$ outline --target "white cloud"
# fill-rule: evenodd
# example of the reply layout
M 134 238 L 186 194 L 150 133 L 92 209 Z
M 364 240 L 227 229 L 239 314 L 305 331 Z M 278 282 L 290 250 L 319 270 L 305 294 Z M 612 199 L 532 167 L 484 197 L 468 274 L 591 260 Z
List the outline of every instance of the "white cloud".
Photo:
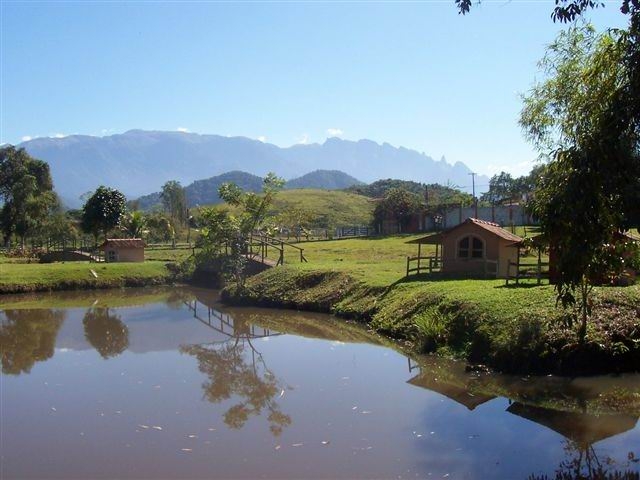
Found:
M 190 133 L 190 130 L 188 128 L 184 127 L 178 127 L 177 130 L 178 132 L 185 133 Z
M 326 132 L 330 137 L 339 137 L 343 135 L 344 133 L 341 129 L 337 128 L 328 128 Z
M 266 136 L 261 136 L 257 137 L 257 139 L 258 140 L 263 143 L 267 142 L 266 141 Z
M 297 143 L 300 144 L 307 144 L 309 141 L 309 135 L 306 133 L 304 133 L 298 141 Z
M 55 133 L 53 136 L 53 138 L 64 138 L 68 135 L 61 133 Z
M 32 140 L 32 137 L 30 136 L 23 136 L 22 138 L 21 136 L 21 141 L 26 142 Z

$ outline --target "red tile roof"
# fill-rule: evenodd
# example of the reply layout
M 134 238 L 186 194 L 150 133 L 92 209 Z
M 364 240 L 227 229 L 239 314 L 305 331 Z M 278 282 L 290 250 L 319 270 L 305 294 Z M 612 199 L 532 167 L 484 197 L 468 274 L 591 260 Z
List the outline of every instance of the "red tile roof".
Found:
M 463 223 L 472 223 L 479 226 L 484 229 L 491 232 L 504 239 L 515 242 L 523 240 L 522 238 L 516 235 L 511 233 L 500 226 L 499 224 L 487 221 L 477 219 L 473 218 L 469 218 Z
M 439 233 L 420 238 L 406 242 L 410 244 L 432 244 L 441 243 L 444 236 L 464 225 L 466 225 L 470 223 L 482 228 L 494 234 L 499 237 L 512 242 L 518 242 L 523 241 L 521 237 L 517 236 L 502 228 L 499 224 L 473 218 L 469 218 L 457 225 Z
M 131 239 L 107 239 L 100 247 L 102 250 L 108 247 L 131 248 L 144 248 L 146 245 L 143 239 L 133 238 Z

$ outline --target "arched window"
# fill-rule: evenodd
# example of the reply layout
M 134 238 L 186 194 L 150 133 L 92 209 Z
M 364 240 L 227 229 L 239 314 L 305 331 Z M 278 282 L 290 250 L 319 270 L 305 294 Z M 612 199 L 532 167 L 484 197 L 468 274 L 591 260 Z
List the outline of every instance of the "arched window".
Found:
M 484 258 L 484 242 L 479 238 L 472 236 L 467 236 L 459 240 L 458 245 L 458 258 L 476 259 L 480 259 Z

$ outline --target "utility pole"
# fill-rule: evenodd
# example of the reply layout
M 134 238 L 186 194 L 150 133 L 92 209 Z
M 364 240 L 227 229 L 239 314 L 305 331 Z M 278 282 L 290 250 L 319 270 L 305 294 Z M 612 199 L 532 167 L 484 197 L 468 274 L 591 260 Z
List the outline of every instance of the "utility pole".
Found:
M 478 173 L 472 172 L 468 174 L 472 176 L 472 193 L 474 201 L 474 216 L 477 220 L 478 216 L 478 205 L 475 193 L 475 177 Z

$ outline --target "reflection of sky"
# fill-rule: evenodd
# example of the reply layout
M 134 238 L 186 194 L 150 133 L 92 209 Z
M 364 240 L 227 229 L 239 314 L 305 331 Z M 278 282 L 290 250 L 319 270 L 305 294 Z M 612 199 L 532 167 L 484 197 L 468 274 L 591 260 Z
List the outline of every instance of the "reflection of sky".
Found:
M 192 318 L 188 309 L 174 310 L 155 305 L 114 310 L 128 326 L 132 350 L 106 360 L 84 344 L 83 309 L 71 310 L 59 334 L 56 354 L 48 361 L 36 363 L 29 374 L 2 377 L 2 431 L 5 472 L 8 476 L 117 477 L 283 477 L 380 478 L 401 477 L 464 478 L 525 478 L 532 473 L 552 473 L 563 458 L 562 437 L 547 428 L 506 412 L 508 401 L 499 397 L 471 410 L 435 392 L 405 383 L 417 373 L 408 371 L 406 358 L 391 350 L 369 345 L 327 341 L 285 335 L 252 342 L 282 387 L 273 399 L 292 421 L 279 438 L 271 436 L 266 415 L 249 418 L 241 430 L 229 430 L 223 422 L 223 414 L 239 400 L 233 397 L 216 405 L 205 400 L 202 385 L 207 381 L 193 356 L 177 352 L 180 343 L 207 343 L 216 333 Z M 640 442 L 640 427 L 597 444 L 597 450 L 621 459 Z M 243 362 L 251 366 L 251 353 L 247 347 Z

